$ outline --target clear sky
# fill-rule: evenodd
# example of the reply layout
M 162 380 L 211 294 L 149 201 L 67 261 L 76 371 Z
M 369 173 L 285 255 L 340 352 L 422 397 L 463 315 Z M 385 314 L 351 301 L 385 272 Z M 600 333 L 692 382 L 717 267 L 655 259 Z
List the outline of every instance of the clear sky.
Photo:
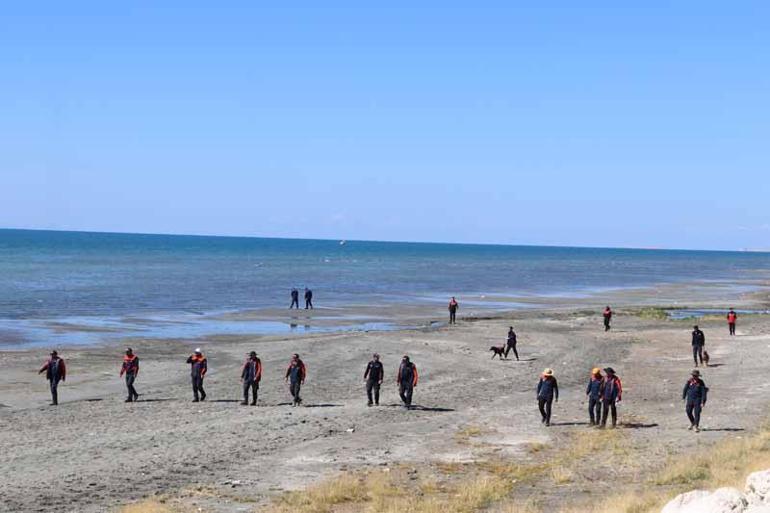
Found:
M 306 2 L 111 2 L 7 2 L 0 17 L 0 227 L 363 239 L 726 249 L 770 248 L 770 2 L 650 1 L 628 7 L 629 2 Z

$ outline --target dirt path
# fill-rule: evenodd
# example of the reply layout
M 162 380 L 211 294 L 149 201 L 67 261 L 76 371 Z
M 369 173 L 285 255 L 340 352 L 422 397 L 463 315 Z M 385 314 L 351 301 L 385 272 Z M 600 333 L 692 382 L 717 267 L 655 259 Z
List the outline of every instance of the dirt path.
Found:
M 433 331 L 322 335 L 297 338 L 223 339 L 204 345 L 212 370 L 205 383 L 210 400 L 192 405 L 184 359 L 192 346 L 178 341 L 132 343 L 144 364 L 137 386 L 143 400 L 136 404 L 123 404 L 123 386 L 117 377 L 120 348 L 90 348 L 65 352 L 72 378 L 61 388 L 61 406 L 48 408 L 46 384 L 34 372 L 45 355 L 28 352 L 0 352 L 3 375 L 0 387 L 0 451 L 0 511 L 63 511 L 96 512 L 147 496 L 205 487 L 188 500 L 208 511 L 250 511 L 260 499 L 279 490 L 299 488 L 335 472 L 397 463 L 468 462 L 494 454 L 516 459 L 524 456 L 531 443 L 563 444 L 578 430 L 588 430 L 583 389 L 591 366 L 614 366 L 625 385 L 619 415 L 634 443 L 645 448 L 649 467 L 660 463 L 670 451 L 680 452 L 749 430 L 766 417 L 770 383 L 766 373 L 770 344 L 770 317 L 760 316 L 742 318 L 737 337 L 730 338 L 722 321 L 702 322 L 714 366 L 703 373 L 711 392 L 700 435 L 689 433 L 679 394 L 691 368 L 688 322 L 644 319 L 620 314 L 611 333 L 603 333 L 599 317 L 578 313 L 516 313 L 515 318 L 482 320 Z M 238 406 L 240 391 L 238 376 L 243 354 L 255 348 L 264 362 L 265 374 L 258 408 Z M 533 389 L 543 367 L 554 367 L 562 391 L 551 429 L 540 426 Z M 422 376 L 414 398 L 419 407 L 409 412 L 399 406 L 394 381 L 395 367 L 403 353 L 410 353 Z M 307 407 L 292 409 L 282 376 L 289 353 L 300 352 L 308 365 L 309 379 L 303 393 Z M 367 359 L 374 350 L 382 353 L 387 375 L 381 408 L 366 408 L 362 376 Z M 522 362 L 490 360 L 489 345 L 501 345 L 510 322 L 517 326 Z M 469 426 L 483 427 L 477 444 L 465 444 L 456 434 Z

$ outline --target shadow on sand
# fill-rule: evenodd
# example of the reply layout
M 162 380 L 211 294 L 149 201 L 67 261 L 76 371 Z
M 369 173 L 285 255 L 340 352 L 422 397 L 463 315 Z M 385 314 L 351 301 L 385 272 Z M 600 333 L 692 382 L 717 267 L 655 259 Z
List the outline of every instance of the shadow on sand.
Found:
M 729 428 L 704 428 L 700 430 L 703 432 L 742 432 L 746 430 L 743 428 L 733 428 L 727 427 Z
M 644 429 L 657 427 L 660 424 L 654 423 L 620 423 L 618 426 L 623 429 Z
M 432 407 L 428 407 L 420 405 L 413 405 L 408 409 L 417 411 L 436 412 L 454 412 L 455 410 L 450 408 Z

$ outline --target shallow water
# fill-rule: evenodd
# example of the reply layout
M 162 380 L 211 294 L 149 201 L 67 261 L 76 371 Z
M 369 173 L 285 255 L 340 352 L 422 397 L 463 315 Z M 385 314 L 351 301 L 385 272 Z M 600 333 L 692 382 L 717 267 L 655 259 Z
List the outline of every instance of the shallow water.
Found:
M 443 308 L 449 296 L 455 294 L 466 307 L 496 310 L 530 307 L 531 303 L 517 302 L 516 298 L 549 297 L 581 298 L 596 292 L 695 281 L 733 284 L 744 287 L 767 277 L 770 266 L 770 253 L 680 251 L 367 242 L 348 241 L 344 246 L 334 241 L 0 230 L 0 344 L 37 343 L 41 339 L 69 343 L 74 340 L 86 342 L 124 335 L 190 337 L 214 334 L 290 333 L 305 330 L 353 329 L 350 321 L 292 326 L 282 320 L 258 319 L 247 323 L 214 318 L 216 313 L 288 307 L 290 287 L 312 287 L 316 306 L 341 307 L 353 305 L 380 306 L 384 309 L 407 306 Z M 367 316 L 352 325 L 360 329 L 392 329 L 389 318 Z M 72 324 L 72 329 L 52 329 L 50 322 Z

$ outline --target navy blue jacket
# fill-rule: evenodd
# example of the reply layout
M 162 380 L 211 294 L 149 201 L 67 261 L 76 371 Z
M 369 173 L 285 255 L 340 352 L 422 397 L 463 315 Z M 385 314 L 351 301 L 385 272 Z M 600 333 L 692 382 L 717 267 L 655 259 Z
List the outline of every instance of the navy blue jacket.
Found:
M 543 376 L 540 380 L 537 387 L 537 398 L 544 400 L 551 400 L 555 397 L 558 402 L 559 394 L 557 380 L 552 376 L 547 377 Z
M 705 344 L 705 335 L 701 330 L 697 330 L 692 332 L 692 346 L 704 346 Z
M 702 379 L 692 377 L 685 385 L 683 389 L 683 399 L 687 399 L 687 402 L 693 404 L 699 404 L 706 405 L 708 389 Z
M 598 400 L 601 394 L 601 390 L 604 384 L 604 378 L 596 378 L 592 376 L 589 381 L 586 389 L 586 393 L 591 399 Z
M 620 380 L 616 375 L 611 377 L 607 377 L 604 381 L 601 392 L 602 401 L 610 403 L 622 400 L 622 385 Z

